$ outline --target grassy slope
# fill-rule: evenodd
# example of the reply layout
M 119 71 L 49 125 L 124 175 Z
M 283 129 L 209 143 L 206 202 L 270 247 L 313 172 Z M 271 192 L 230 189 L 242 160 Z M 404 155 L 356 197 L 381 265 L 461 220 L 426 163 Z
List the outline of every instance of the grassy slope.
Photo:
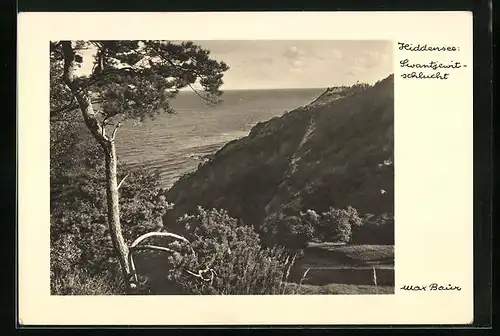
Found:
M 337 245 L 330 243 L 311 243 L 307 249 L 310 256 L 330 254 L 333 259 L 341 259 L 348 262 L 350 261 L 354 264 L 369 264 L 378 263 L 382 264 L 393 263 L 394 255 L 394 245 Z
M 379 285 L 377 289 L 374 285 L 359 285 L 337 284 L 330 284 L 321 286 L 317 285 L 302 284 L 300 285 L 291 283 L 286 286 L 288 294 L 311 295 L 350 295 L 377 294 L 394 294 L 394 286 L 380 286 Z
M 377 282 L 379 286 L 379 293 L 392 293 L 394 289 L 394 245 L 347 245 L 341 246 L 329 243 L 315 243 L 306 248 L 304 257 L 298 260 L 291 277 L 292 281 L 299 283 L 305 271 L 309 269 L 307 276 L 302 286 L 310 286 L 300 289 L 307 292 L 314 291 L 325 294 L 355 294 L 376 293 L 373 283 L 373 271 L 372 266 L 376 268 Z

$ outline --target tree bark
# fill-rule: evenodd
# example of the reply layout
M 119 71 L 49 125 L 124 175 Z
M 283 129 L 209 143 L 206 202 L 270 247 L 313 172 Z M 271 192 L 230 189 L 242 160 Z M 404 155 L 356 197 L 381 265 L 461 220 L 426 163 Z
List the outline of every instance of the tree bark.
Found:
M 106 181 L 107 213 L 109 230 L 115 252 L 117 254 L 127 289 L 130 290 L 131 279 L 130 266 L 128 259 L 129 250 L 122 235 L 120 219 L 118 186 L 117 181 L 117 159 L 114 139 L 114 135 L 110 138 L 106 136 L 104 126 L 102 126 L 97 118 L 90 99 L 83 89 L 78 86 L 74 80 L 74 73 L 76 68 L 75 57 L 75 53 L 70 41 L 61 41 L 64 57 L 64 66 L 63 79 L 65 83 L 70 89 L 73 95 L 76 99 L 83 115 L 84 120 L 87 127 L 93 136 L 101 146 L 105 154 Z
M 106 188 L 106 192 L 108 213 L 108 225 L 114 249 L 117 254 L 122 269 L 123 275 L 127 285 L 131 278 L 130 266 L 128 260 L 129 251 L 122 234 L 120 218 L 118 185 L 117 180 L 117 159 L 115 145 L 114 141 L 112 140 L 106 144 L 105 151 Z

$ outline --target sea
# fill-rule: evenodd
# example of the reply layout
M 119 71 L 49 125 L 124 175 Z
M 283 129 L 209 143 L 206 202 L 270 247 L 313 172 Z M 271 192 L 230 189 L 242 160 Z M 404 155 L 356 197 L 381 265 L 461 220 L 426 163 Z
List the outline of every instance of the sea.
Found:
M 180 92 L 170 103 L 176 112 L 175 114 L 160 114 L 153 120 L 147 120 L 140 122 L 128 120 L 121 126 L 117 143 L 117 149 L 118 159 L 132 168 L 141 166 L 160 171 L 162 189 L 168 189 L 180 177 L 185 174 L 196 170 L 199 164 L 206 156 L 214 153 L 228 142 L 248 135 L 252 127 L 259 122 L 265 121 L 307 104 L 317 98 L 325 89 L 309 89 L 234 90 L 228 90 L 221 96 L 222 102 L 214 106 L 210 106 L 193 92 L 189 91 Z

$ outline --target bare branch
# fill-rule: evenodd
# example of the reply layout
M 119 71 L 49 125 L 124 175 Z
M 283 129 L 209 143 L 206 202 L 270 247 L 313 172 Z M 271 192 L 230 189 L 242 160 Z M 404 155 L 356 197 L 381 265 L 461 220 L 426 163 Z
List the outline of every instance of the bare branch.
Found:
M 218 275 L 217 274 L 214 270 L 208 267 L 207 267 L 203 270 L 198 270 L 198 273 L 195 273 L 188 270 L 185 271 L 188 273 L 196 277 L 200 278 L 204 281 L 210 281 L 211 285 L 213 282 L 214 276 Z M 210 277 L 206 278 L 202 274 L 207 272 L 210 272 Z
M 121 125 L 121 121 L 119 122 L 118 122 L 114 129 L 112 134 L 111 139 L 110 141 L 114 141 L 115 139 L 116 133 L 118 129 Z
M 136 246 L 129 251 L 151 250 L 155 250 L 167 252 L 172 253 L 180 253 L 176 251 L 165 247 L 163 247 L 152 245 L 143 245 L 139 246 Z
M 128 173 L 120 182 L 117 187 L 117 189 L 120 189 L 121 185 L 123 184 L 125 180 L 129 175 Z
M 106 122 L 105 124 L 106 120 L 106 117 L 104 117 L 101 123 L 101 133 L 103 137 L 106 137 L 106 128 L 105 130 Z M 99 110 L 98 114 L 100 112 Z
M 173 233 L 165 232 L 149 232 L 139 237 L 131 244 L 131 248 L 135 247 L 136 246 L 142 241 L 150 237 L 157 236 L 172 237 L 183 241 L 189 244 L 190 246 L 190 242 L 184 237 Z

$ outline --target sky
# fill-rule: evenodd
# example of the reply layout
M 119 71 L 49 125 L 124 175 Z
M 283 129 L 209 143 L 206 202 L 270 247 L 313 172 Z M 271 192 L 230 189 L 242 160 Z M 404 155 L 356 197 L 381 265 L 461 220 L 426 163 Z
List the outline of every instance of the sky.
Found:
M 322 88 L 334 86 L 351 85 L 357 82 L 371 84 L 393 73 L 392 42 L 388 41 L 365 41 L 313 40 L 303 41 L 285 40 L 275 41 L 259 40 L 251 41 L 245 40 L 239 41 L 206 40 L 193 42 L 211 51 L 213 59 L 227 63 L 230 68 L 224 75 L 224 81 L 223 90 L 242 89 L 314 88 Z M 80 71 L 84 73 L 92 69 L 92 61 L 86 61 Z M 84 60 L 91 58 L 84 55 Z

